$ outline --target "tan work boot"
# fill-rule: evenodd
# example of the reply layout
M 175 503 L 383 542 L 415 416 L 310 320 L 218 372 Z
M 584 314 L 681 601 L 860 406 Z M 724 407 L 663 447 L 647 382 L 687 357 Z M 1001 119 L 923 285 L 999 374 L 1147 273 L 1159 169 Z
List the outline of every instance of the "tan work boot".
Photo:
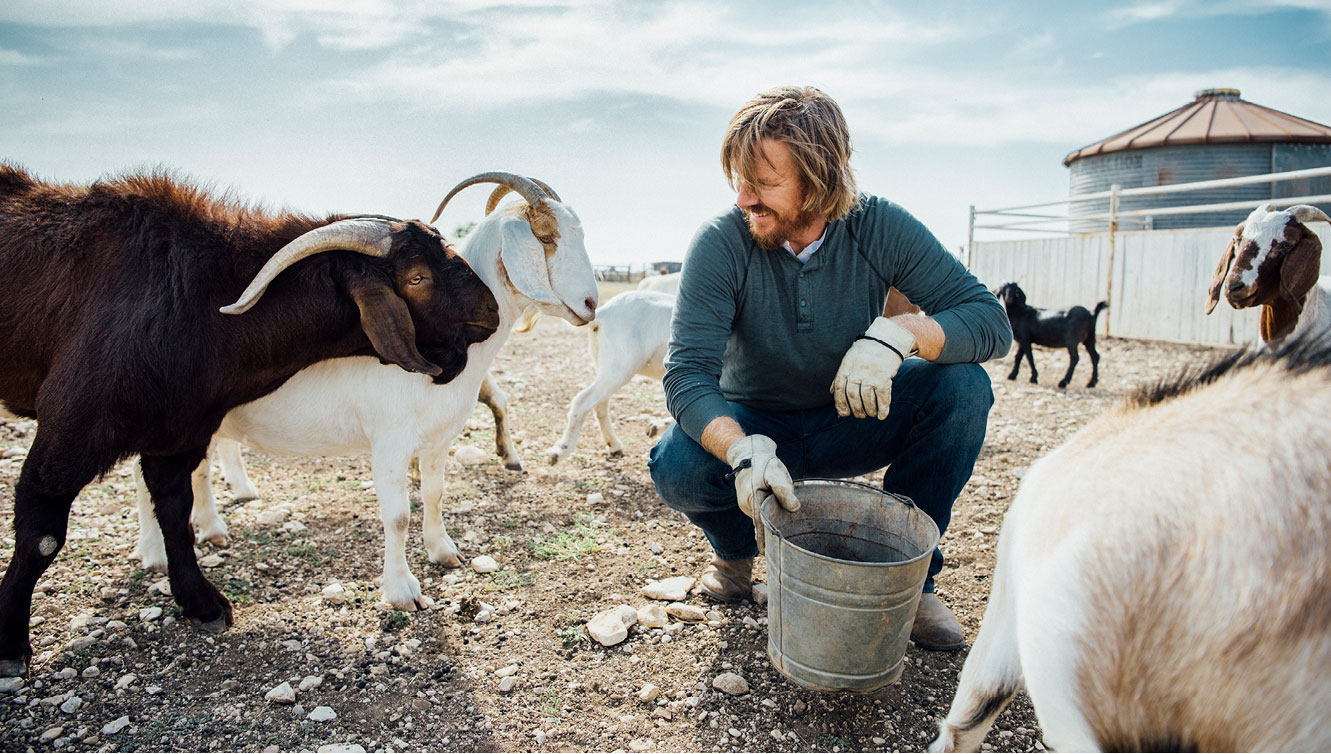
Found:
M 910 638 L 919 647 L 929 650 L 955 650 L 965 646 L 962 629 L 951 611 L 932 593 L 922 593 L 918 606 Z
M 715 557 L 699 578 L 699 592 L 716 600 L 729 603 L 741 602 L 750 598 L 751 592 L 751 577 L 753 562 L 752 558 L 728 561 Z

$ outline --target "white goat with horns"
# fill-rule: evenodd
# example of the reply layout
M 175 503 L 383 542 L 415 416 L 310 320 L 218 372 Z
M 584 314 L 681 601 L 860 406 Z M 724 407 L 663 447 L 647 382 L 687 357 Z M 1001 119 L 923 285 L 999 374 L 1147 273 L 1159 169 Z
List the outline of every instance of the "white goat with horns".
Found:
M 499 183 L 486 204 L 486 218 L 464 240 L 460 254 L 492 291 L 499 305 L 501 325 L 489 339 L 470 346 L 465 370 L 448 384 L 434 384 L 428 376 L 409 373 L 368 356 L 322 361 L 296 374 L 276 392 L 230 411 L 216 436 L 240 442 L 266 453 L 298 456 L 371 453 L 373 479 L 385 533 L 383 599 L 396 609 L 413 610 L 430 605 L 407 563 L 405 547 L 409 521 L 408 468 L 412 457 L 420 459 L 425 545 L 431 561 L 456 567 L 461 555 L 442 524 L 445 461 L 451 444 L 471 415 L 489 367 L 521 313 L 530 306 L 579 326 L 595 320 L 598 294 L 578 217 L 545 183 L 509 173 L 490 172 L 462 181 L 447 194 L 430 222 L 435 222 L 449 200 L 464 188 L 479 183 Z M 145 495 L 140 497 L 140 551 L 146 567 L 165 563 L 160 534 Z M 196 528 L 207 529 L 217 511 L 196 508 L 212 501 L 206 467 L 195 475 Z M 495 213 L 495 206 L 511 189 L 523 198 Z
M 993 588 L 981 629 L 963 668 L 955 698 L 931 751 L 977 750 L 1002 708 L 1025 687 L 1050 749 L 1075 751 L 1331 751 L 1331 508 L 1327 492 L 1331 485 L 1331 342 L 1303 339 L 1227 357 L 1198 375 L 1141 391 L 1031 467 L 1002 525 Z
M 1205 313 L 1210 315 L 1222 294 L 1234 309 L 1262 306 L 1259 336 L 1264 344 L 1286 338 L 1295 339 L 1309 332 L 1331 339 L 1331 276 L 1319 276 L 1322 252 L 1321 240 L 1305 224 L 1315 221 L 1331 222 L 1323 211 L 1310 205 L 1298 205 L 1276 212 L 1272 204 L 1266 204 L 1254 210 L 1244 222 L 1238 225 L 1215 271 L 1209 290 Z

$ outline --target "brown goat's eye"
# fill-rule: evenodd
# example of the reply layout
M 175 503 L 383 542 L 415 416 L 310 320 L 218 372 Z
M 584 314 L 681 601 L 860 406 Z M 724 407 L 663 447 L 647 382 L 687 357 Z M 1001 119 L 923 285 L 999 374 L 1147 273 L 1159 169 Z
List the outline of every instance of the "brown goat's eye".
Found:
M 427 279 L 424 275 L 416 274 L 411 277 L 408 284 L 414 286 L 422 284 Z
M 542 236 L 538 237 L 538 241 L 543 245 L 551 245 L 555 243 L 555 238 L 552 236 Z

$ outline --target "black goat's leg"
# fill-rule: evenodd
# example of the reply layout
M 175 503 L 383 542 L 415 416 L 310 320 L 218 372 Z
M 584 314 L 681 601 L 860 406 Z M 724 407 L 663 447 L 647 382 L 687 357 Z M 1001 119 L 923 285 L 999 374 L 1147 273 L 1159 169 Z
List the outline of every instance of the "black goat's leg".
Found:
M 168 574 L 174 598 L 191 624 L 210 633 L 219 633 L 232 623 L 231 603 L 202 574 L 194 555 L 194 539 L 190 524 L 193 501 L 191 473 L 206 456 L 207 445 L 195 450 L 169 456 L 143 456 L 141 462 L 144 480 L 153 499 L 155 512 L 162 531 L 168 562 Z
M 51 450 L 39 428 L 15 489 L 14 520 L 15 547 L 9 566 L 0 585 L 0 677 L 26 676 L 32 654 L 29 638 L 29 624 L 33 591 L 37 583 L 65 543 L 70 509 L 78 492 L 97 475 L 94 467 L 77 468 L 61 463 L 67 459 L 87 458 L 75 455 L 63 456 Z
M 1079 358 L 1077 348 L 1077 344 L 1073 344 L 1068 350 L 1069 354 L 1069 365 L 1064 378 L 1057 384 L 1060 389 L 1066 388 L 1070 381 L 1076 367 L 1079 362 Z
M 1025 345 L 1019 342 L 1018 345 L 1012 369 L 1006 378 L 1009 380 L 1015 380 L 1019 373 L 1020 365 L 1025 349 Z
M 1100 357 L 1095 347 L 1094 340 L 1090 339 L 1084 343 L 1090 357 L 1092 368 L 1092 373 L 1091 378 L 1087 385 L 1088 389 L 1096 386 L 1098 382 L 1098 364 Z
M 1032 384 L 1038 384 L 1038 372 L 1035 365 L 1033 357 L 1033 346 L 1028 342 L 1025 346 L 1025 354 L 1030 367 L 1031 375 L 1029 382 Z

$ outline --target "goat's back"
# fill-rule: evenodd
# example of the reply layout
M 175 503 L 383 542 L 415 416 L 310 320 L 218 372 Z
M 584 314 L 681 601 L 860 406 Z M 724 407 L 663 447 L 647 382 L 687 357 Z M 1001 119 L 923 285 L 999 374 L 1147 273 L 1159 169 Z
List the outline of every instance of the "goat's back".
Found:
M 1059 741 L 1065 721 L 1045 714 L 1070 694 L 1096 743 L 1105 750 L 1325 750 L 1331 743 L 1324 712 L 1331 707 L 1331 531 L 1331 421 L 1331 369 L 1320 367 L 1297 375 L 1267 363 L 1242 369 L 1207 386 L 1172 395 L 1150 405 L 1122 408 L 1094 422 L 1064 446 L 1032 467 L 1005 524 L 999 559 L 1022 578 L 1014 583 L 1020 653 L 1032 700 L 1051 741 Z M 1075 660 L 1067 675 L 1031 670 L 1051 663 L 1051 648 L 1070 651 Z
M 670 335 L 670 326 L 675 300 L 674 295 L 648 291 L 631 290 L 616 295 L 598 311 L 596 320 L 592 323 L 591 344 L 593 360 L 598 366 L 604 361 L 613 360 L 617 364 L 630 368 L 629 374 L 635 372 L 654 379 L 664 377 L 664 358 Z

